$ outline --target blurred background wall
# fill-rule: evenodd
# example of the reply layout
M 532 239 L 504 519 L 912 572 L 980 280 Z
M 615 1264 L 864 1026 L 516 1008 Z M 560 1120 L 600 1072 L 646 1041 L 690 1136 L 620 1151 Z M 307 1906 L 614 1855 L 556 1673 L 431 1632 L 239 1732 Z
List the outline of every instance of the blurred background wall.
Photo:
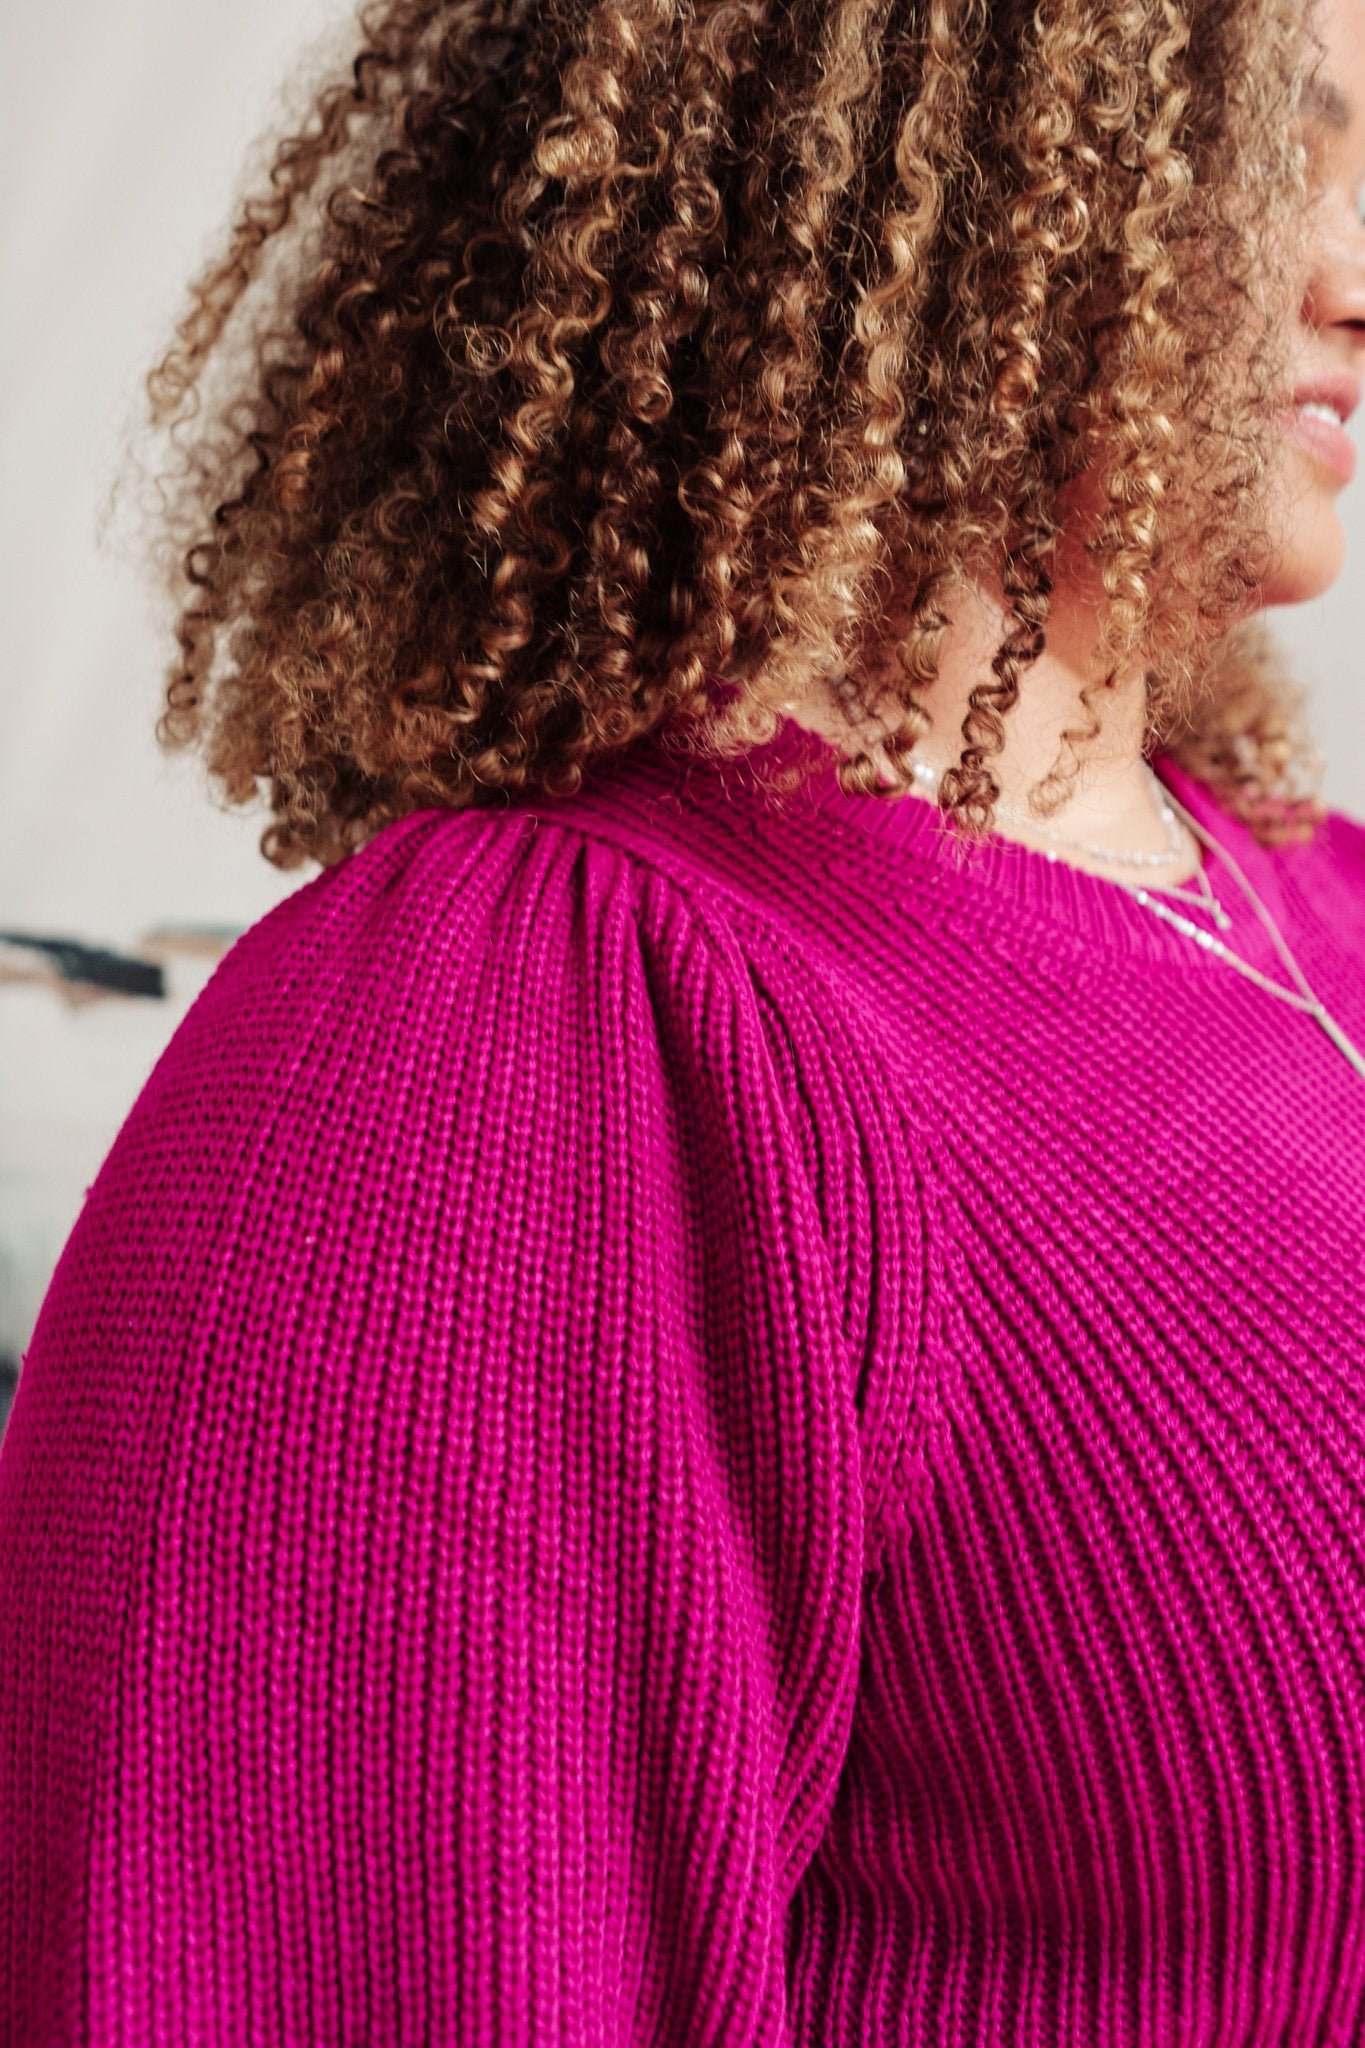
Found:
M 257 139 L 298 106 L 325 56 L 352 43 L 354 12 L 332 0 L 120 0 L 116 8 L 75 0 L 64 8 L 13 10 L 2 32 L 9 88 L 0 138 L 0 243 L 5 307 L 0 412 L 0 1052 L 0 1420 L 50 1274 L 84 1194 L 144 1079 L 228 942 L 318 870 L 281 875 L 256 850 L 265 812 L 222 814 L 196 764 L 162 756 L 153 738 L 170 646 L 155 593 L 128 552 L 100 551 L 95 526 L 139 401 L 139 381 L 169 336 L 189 278 L 212 252 Z M 1275 616 L 1277 632 L 1312 694 L 1312 735 L 1327 757 L 1327 801 L 1365 820 L 1365 602 L 1365 476 L 1343 503 L 1351 538 L 1351 565 L 1326 599 Z
M 318 871 L 281 875 L 256 851 L 264 814 L 222 814 L 195 764 L 162 756 L 152 736 L 171 647 L 156 594 L 128 548 L 100 548 L 95 528 L 138 406 L 140 381 L 181 314 L 186 282 L 212 252 L 257 137 L 285 112 L 354 16 L 335 0 L 119 0 L 72 0 L 68 7 L 7 9 L 0 33 L 8 90 L 0 137 L 0 258 L 5 314 L 0 333 L 0 1007 L 0 1416 L 56 1257 L 113 1135 L 184 1011 L 231 937 Z

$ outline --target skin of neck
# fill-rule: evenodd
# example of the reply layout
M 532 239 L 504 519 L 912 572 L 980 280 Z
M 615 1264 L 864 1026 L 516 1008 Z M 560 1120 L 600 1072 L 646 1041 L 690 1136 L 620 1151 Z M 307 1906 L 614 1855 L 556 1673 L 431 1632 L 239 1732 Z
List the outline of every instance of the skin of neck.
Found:
M 1090 720 L 1081 703 L 1081 689 L 1095 670 L 1101 611 L 1099 598 L 1080 581 L 1066 580 L 1055 590 L 1043 654 L 1021 675 L 1018 701 L 1002 718 L 1005 745 L 988 759 L 1005 805 L 1028 818 L 1028 791 L 1056 765 L 1065 731 L 1077 735 L 1079 763 L 1072 792 L 1062 807 L 1036 822 L 1048 833 L 1098 842 L 1118 850 L 1158 850 L 1164 843 L 1143 759 L 1145 700 L 1143 674 L 1136 666 L 1090 700 L 1102 731 L 1083 746 L 1078 743 Z M 973 687 L 985 675 L 1008 624 L 1004 598 L 981 583 L 964 581 L 941 652 L 938 678 L 924 697 L 931 723 L 916 747 L 916 755 L 939 773 L 955 763 L 962 744 L 961 729 Z M 1020 817 L 998 821 L 1003 835 L 1025 837 L 1029 829 Z
M 1143 754 L 1146 702 L 1142 666 L 1136 665 L 1090 699 L 1101 731 L 1082 746 L 1091 718 L 1079 701 L 1083 684 L 1094 675 L 1105 596 L 1094 568 L 1074 540 L 1060 548 L 1043 653 L 1020 676 L 1017 702 L 1002 716 L 1004 746 L 987 760 L 1000 791 L 994 827 L 997 835 L 1050 851 L 1096 872 L 1106 872 L 1103 858 L 1058 846 L 1058 839 L 1090 842 L 1120 852 L 1158 852 L 1168 847 L 1165 829 L 1158 817 Z M 1009 612 L 1002 593 L 987 578 L 962 576 L 949 606 L 950 624 L 940 647 L 938 676 L 922 698 L 930 722 L 915 745 L 915 758 L 939 774 L 957 762 L 971 690 L 985 676 L 1006 631 Z M 789 698 L 782 708 L 846 755 L 865 745 L 888 783 L 892 779 L 882 746 L 864 724 L 851 724 L 833 694 L 826 690 Z M 1028 792 L 1057 765 L 1064 731 L 1077 735 L 1073 791 L 1060 808 L 1030 824 Z M 1152 879 L 1171 887 L 1194 873 L 1202 857 L 1189 845 L 1186 858 Z M 933 802 L 933 791 L 922 783 L 909 792 Z

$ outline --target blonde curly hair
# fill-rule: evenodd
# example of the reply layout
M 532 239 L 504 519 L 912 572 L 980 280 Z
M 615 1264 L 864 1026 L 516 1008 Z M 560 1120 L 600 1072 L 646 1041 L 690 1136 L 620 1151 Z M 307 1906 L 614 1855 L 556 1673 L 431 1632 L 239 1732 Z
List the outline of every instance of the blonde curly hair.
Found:
M 1007 601 L 1007 632 L 962 724 L 963 750 L 940 799 L 970 837 L 990 831 L 999 790 L 986 764 L 1047 630 L 1062 492 L 1086 471 L 1100 478 L 1102 515 L 1087 545 L 1107 592 L 1099 674 L 1082 702 L 1138 657 L 1146 672 L 1147 730 L 1270 844 L 1309 836 L 1325 811 L 1294 779 L 1320 760 L 1299 731 L 1302 697 L 1250 616 L 1268 559 L 1263 504 L 1305 167 L 1295 119 L 1308 38 L 1298 0 L 543 0 L 380 0 L 359 15 L 362 46 L 344 77 L 320 86 L 305 126 L 275 143 L 267 187 L 249 196 L 148 382 L 152 420 L 178 453 L 161 482 L 178 646 L 156 735 L 165 748 L 197 745 L 230 804 L 270 791 L 262 853 L 280 868 L 337 862 L 395 816 L 575 791 L 596 761 L 662 726 L 721 757 L 763 744 L 793 689 L 823 686 L 876 725 L 898 782 L 885 790 L 867 750 L 840 761 L 845 789 L 901 793 L 964 565 L 990 576 Z

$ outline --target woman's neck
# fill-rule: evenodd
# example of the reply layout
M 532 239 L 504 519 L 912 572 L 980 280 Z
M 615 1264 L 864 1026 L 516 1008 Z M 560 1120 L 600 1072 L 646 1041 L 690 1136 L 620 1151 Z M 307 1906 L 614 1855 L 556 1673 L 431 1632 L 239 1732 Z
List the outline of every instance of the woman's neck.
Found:
M 1203 850 L 1183 832 L 1181 859 L 1144 871 L 1058 844 L 1059 840 L 1087 842 L 1116 851 L 1158 852 L 1168 845 L 1143 755 L 1145 700 L 1142 672 L 1092 697 L 1103 728 L 1093 743 L 1076 749 L 1080 758 L 1074 788 L 1061 808 L 1031 824 L 1028 791 L 1056 765 L 1064 732 L 1083 733 L 1088 723 L 1079 698 L 1098 637 L 1098 608 L 1077 598 L 1053 603 L 1045 651 L 1021 678 L 1019 700 L 1003 718 L 1005 745 L 988 763 L 1001 792 L 994 830 L 1009 838 L 1113 879 L 1131 881 L 1144 873 L 1156 887 L 1175 887 L 1198 872 Z M 990 672 L 990 663 L 1007 627 L 1004 603 L 974 584 L 964 586 L 941 652 L 938 677 L 925 697 L 930 724 L 916 745 L 914 757 L 939 774 L 956 764 L 971 689 Z M 790 697 L 782 707 L 797 723 L 816 731 L 844 756 L 865 746 L 887 781 L 892 779 L 876 729 L 858 722 L 856 706 L 848 716 L 829 686 Z M 932 787 L 920 782 L 913 793 L 934 801 Z

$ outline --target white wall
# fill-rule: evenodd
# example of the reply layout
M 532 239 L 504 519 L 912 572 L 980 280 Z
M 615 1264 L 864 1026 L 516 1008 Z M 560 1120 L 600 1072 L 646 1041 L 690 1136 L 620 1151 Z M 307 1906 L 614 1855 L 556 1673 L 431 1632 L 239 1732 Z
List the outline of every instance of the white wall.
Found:
M 198 764 L 161 755 L 152 736 L 169 652 L 146 580 L 96 545 L 95 524 L 139 397 L 139 382 L 179 316 L 186 281 L 211 252 L 252 142 L 285 107 L 320 37 L 351 38 L 337 0 L 123 0 L 113 7 L 75 0 L 68 6 L 8 10 L 2 32 L 6 110 L 0 125 L 0 263 L 5 311 L 0 354 L 0 928 L 137 951 L 158 925 L 248 925 L 317 870 L 281 875 L 256 851 L 265 813 L 225 815 L 214 808 Z M 212 962 L 183 949 L 168 964 L 168 1000 L 111 998 L 75 1005 L 49 983 L 0 980 L 0 1358 L 22 1353 L 54 1259 L 119 1123 Z
M 4 29 L 6 108 L 0 127 L 0 258 L 8 318 L 0 339 L 0 617 L 5 628 L 0 688 L 0 926 L 138 951 L 159 925 L 246 926 L 317 871 L 280 875 L 256 851 L 265 815 L 216 811 L 197 765 L 161 756 L 153 738 L 167 652 L 150 593 L 133 568 L 96 550 L 95 522 L 144 373 L 181 309 L 185 283 L 214 245 L 250 144 L 299 94 L 320 41 L 350 44 L 352 14 L 330 0 L 124 0 L 115 8 L 74 0 L 67 6 L 14 10 Z M 23 1350 L 47 1277 L 83 1194 L 135 1094 L 212 962 L 182 952 L 172 961 L 169 1001 L 110 999 L 74 1006 L 49 984 L 0 981 L 0 1354 Z M 1313 733 L 1327 757 L 1327 800 L 1365 818 L 1365 707 L 1359 565 L 1365 560 L 1365 482 L 1347 501 L 1355 564 L 1328 597 L 1276 621 L 1314 695 Z

